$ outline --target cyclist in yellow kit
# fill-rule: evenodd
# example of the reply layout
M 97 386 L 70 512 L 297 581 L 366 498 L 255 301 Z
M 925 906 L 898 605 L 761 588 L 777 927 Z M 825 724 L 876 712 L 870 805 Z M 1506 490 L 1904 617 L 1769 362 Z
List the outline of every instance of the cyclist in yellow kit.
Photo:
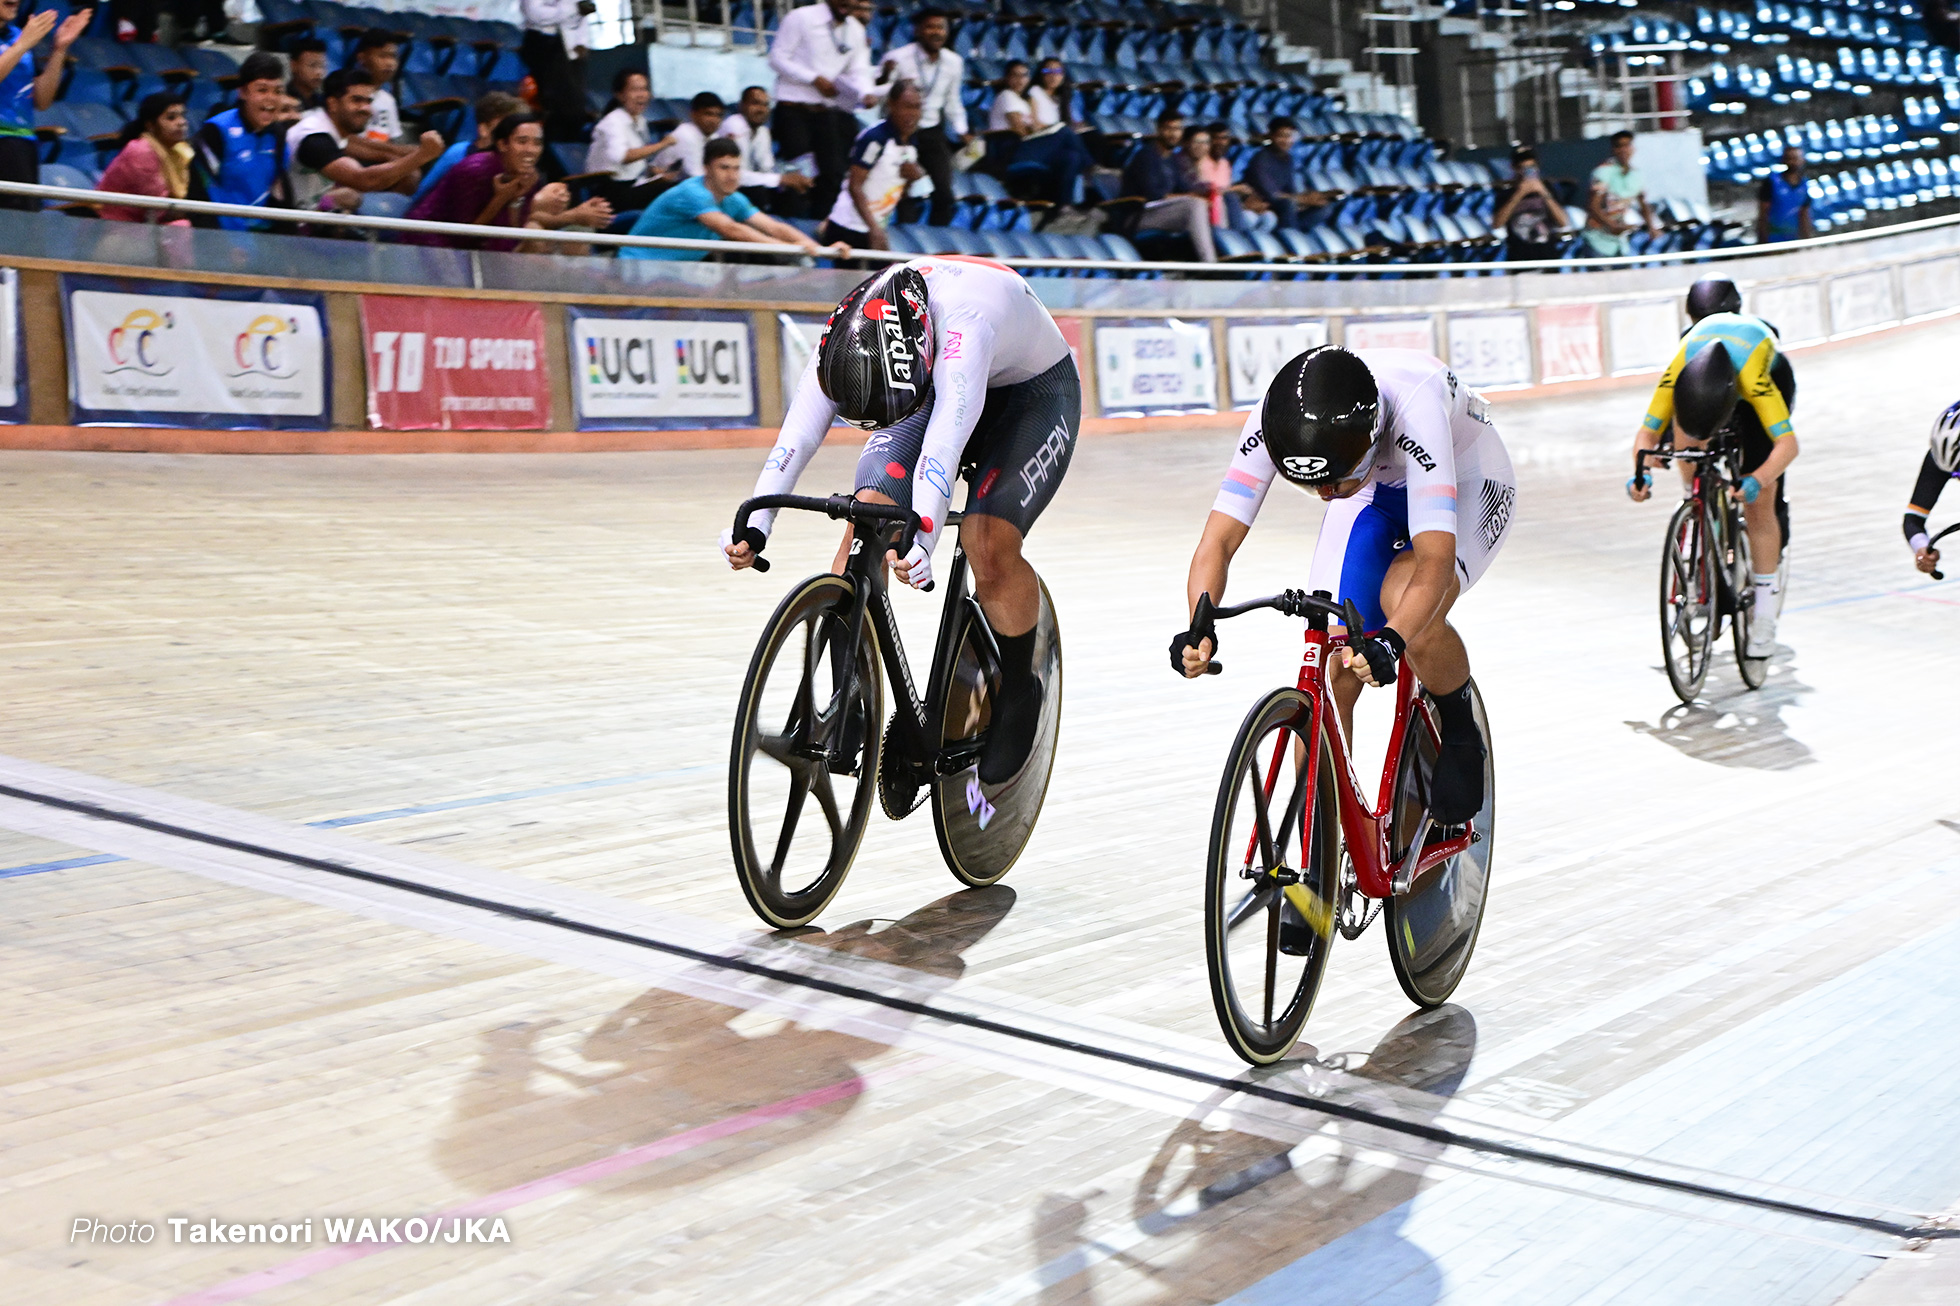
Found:
M 1740 312 L 1740 297 L 1732 283 L 1711 279 L 1698 282 L 1689 295 L 1690 313 L 1697 318 L 1659 382 L 1635 442 L 1636 450 L 1657 447 L 1670 436 L 1676 448 L 1700 448 L 1725 431 L 1739 438 L 1744 476 L 1735 494 L 1742 499 L 1754 570 L 1755 603 L 1747 657 L 1768 657 L 1774 652 L 1780 564 L 1788 535 L 1782 476 L 1799 451 L 1789 414 L 1795 383 L 1779 351 L 1774 328 L 1762 319 Z M 1629 479 L 1627 490 L 1636 503 L 1648 499 L 1648 486 Z M 1682 464 L 1684 484 L 1692 473 Z

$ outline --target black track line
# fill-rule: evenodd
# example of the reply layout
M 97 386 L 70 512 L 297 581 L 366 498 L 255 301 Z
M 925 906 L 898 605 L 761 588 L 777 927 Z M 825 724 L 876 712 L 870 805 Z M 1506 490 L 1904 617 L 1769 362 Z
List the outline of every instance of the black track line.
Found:
M 878 992 L 852 984 L 807 976 L 743 958 L 731 957 L 562 916 L 547 910 L 520 906 L 159 821 L 85 802 L 0 784 L 0 795 L 496 914 L 671 955 L 712 967 L 746 974 L 1142 1070 L 1367 1125 L 1430 1142 L 1742 1206 L 1871 1231 L 1906 1240 L 1960 1238 L 1960 1229 L 1864 1216 L 1548 1152 L 1430 1124 L 1405 1120 L 1310 1094 L 1219 1075 Z

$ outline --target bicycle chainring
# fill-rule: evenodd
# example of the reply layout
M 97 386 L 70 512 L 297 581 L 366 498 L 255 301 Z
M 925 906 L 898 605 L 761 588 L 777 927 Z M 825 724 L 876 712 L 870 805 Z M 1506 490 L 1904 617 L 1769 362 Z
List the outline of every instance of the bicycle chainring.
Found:
M 877 785 L 880 804 L 888 819 L 901 820 L 917 808 L 928 793 L 917 765 L 899 745 L 898 730 L 899 717 L 895 713 L 886 727 L 878 770 Z
M 1351 941 L 1356 939 L 1365 931 L 1382 909 L 1383 900 L 1367 898 L 1360 894 L 1351 858 L 1343 853 L 1340 883 L 1340 908 L 1337 920 L 1337 927 L 1344 938 Z

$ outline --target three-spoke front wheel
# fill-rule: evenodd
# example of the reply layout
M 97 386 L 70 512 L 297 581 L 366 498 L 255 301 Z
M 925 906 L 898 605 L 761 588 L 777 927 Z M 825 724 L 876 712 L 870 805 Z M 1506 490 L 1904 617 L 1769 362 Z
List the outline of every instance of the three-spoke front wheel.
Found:
M 799 927 L 815 918 L 840 888 L 865 832 L 875 787 L 883 708 L 876 639 L 868 619 L 854 633 L 845 628 L 852 609 L 852 585 L 840 576 L 812 576 L 785 598 L 766 627 L 750 665 L 737 712 L 730 758 L 729 823 L 738 879 L 752 907 L 765 922 L 777 928 Z
M 1682 501 L 1670 520 L 1661 567 L 1659 615 L 1666 671 L 1675 693 L 1684 704 L 1693 702 L 1707 675 L 1713 640 L 1719 619 L 1717 573 L 1706 515 L 1699 500 Z
M 1339 834 L 1331 754 L 1320 740 L 1312 738 L 1312 703 L 1296 689 L 1280 689 L 1263 698 L 1243 723 L 1221 782 L 1210 840 L 1206 900 L 1207 959 L 1213 998 L 1222 1031 L 1236 1053 L 1255 1066 L 1276 1062 L 1292 1048 L 1307 1018 L 1325 968 L 1338 912 Z M 1309 792 L 1309 747 L 1319 752 Z

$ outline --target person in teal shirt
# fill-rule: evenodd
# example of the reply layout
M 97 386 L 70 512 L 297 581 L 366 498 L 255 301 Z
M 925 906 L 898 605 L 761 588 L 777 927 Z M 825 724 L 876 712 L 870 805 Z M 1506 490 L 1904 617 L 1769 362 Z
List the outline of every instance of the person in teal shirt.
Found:
M 718 136 L 705 144 L 703 175 L 686 180 L 661 194 L 636 220 L 630 234 L 640 236 L 797 245 L 810 255 L 848 256 L 849 248 L 841 243 L 824 247 L 788 224 L 762 213 L 738 190 L 741 173 L 740 146 L 732 139 Z M 682 248 L 630 247 L 621 247 L 620 258 L 699 261 L 707 251 Z

